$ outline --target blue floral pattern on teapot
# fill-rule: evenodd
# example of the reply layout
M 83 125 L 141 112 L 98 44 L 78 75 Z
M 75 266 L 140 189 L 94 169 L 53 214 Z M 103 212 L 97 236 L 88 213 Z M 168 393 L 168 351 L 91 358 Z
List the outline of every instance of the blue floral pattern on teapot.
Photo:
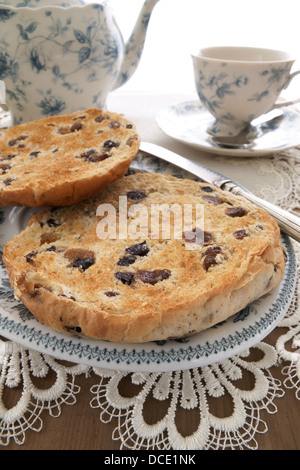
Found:
M 85 5 L 79 0 L 77 5 L 67 6 L 63 3 L 51 4 L 35 0 L 15 1 L 15 6 L 0 4 L 0 20 L 2 35 L 0 42 L 0 80 L 5 81 L 6 89 L 7 105 L 11 108 L 16 124 L 46 116 L 70 113 L 77 110 L 95 106 L 101 108 L 105 107 L 108 93 L 124 84 L 132 75 L 136 69 L 141 56 L 147 28 L 151 13 L 158 0 L 146 0 L 131 36 L 125 46 L 119 29 L 115 22 L 107 1 Z

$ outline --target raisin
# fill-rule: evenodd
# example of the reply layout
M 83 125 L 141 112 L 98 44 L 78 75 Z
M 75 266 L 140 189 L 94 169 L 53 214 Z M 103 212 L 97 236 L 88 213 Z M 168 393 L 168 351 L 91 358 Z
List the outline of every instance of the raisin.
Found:
M 102 161 L 110 157 L 111 155 L 107 152 L 99 153 L 98 154 L 96 150 L 91 149 L 81 154 L 80 157 L 90 162 L 95 162 Z
M 64 127 L 62 127 L 58 128 L 58 133 L 62 135 L 68 134 L 70 133 L 74 133 L 75 131 L 79 131 L 82 127 L 82 123 L 78 122 L 76 123 L 74 123 L 70 128 Z
M 91 155 L 88 159 L 89 162 L 96 162 L 103 161 L 112 156 L 110 154 L 106 152 L 106 153 L 99 154 L 95 154 Z
M 28 155 L 32 156 L 37 157 L 40 152 L 41 151 L 33 151 Z
M 28 263 L 33 264 L 33 257 L 35 257 L 37 253 L 37 251 L 31 251 L 31 252 L 25 255 L 25 258 Z
M 222 204 L 224 201 L 220 198 L 216 196 L 203 196 L 203 199 L 208 202 L 212 203 L 216 205 Z
M 209 193 L 213 192 L 213 188 L 209 186 L 205 186 L 201 188 L 202 190 L 203 191 Z
M 120 258 L 117 264 L 121 266 L 128 266 L 132 264 L 136 261 L 136 256 L 130 255 L 129 256 L 125 256 L 122 258 Z
M 149 253 L 149 249 L 147 245 L 146 241 L 142 242 L 143 243 L 133 245 L 125 249 L 125 251 L 131 255 L 145 256 Z
M 133 190 L 132 191 L 128 191 L 127 194 L 126 194 L 129 199 L 134 200 L 134 201 L 143 199 L 147 197 L 147 196 L 143 191 Z
M 92 149 L 89 150 L 85 151 L 87 152 L 84 152 L 81 154 L 80 155 L 81 158 L 88 159 L 91 155 L 96 154 L 96 150 Z
M 70 129 L 70 132 L 74 132 L 79 130 L 82 129 L 83 125 L 82 127 L 82 123 L 78 122 L 77 122 L 73 124 Z
M 214 252 L 209 252 L 205 257 L 203 262 L 205 270 L 206 270 L 207 272 L 210 267 L 215 265 L 218 264 L 216 258 L 218 253 Z
M 55 220 L 51 218 L 47 220 L 47 225 L 50 227 L 55 227 L 55 228 L 61 225 L 61 222 L 57 221 L 55 221 Z
M 0 167 L 1 171 L 2 169 L 2 174 L 5 174 L 6 171 L 12 168 L 11 167 L 9 164 L 1 164 Z
M 47 252 L 55 252 L 56 250 L 56 245 L 55 247 L 54 245 L 46 249 Z
M 106 119 L 107 119 L 107 117 L 102 115 L 97 116 L 94 120 L 95 122 L 100 123 Z
M 191 243 L 200 243 L 209 244 L 212 240 L 213 239 L 211 234 L 205 231 L 204 232 L 200 229 L 196 228 L 190 232 L 186 231 L 187 232 L 183 232 L 183 238 L 186 242 Z
M 10 160 L 16 157 L 18 155 L 16 154 L 10 154 L 8 155 L 2 159 L 3 161 L 6 160 Z
M 112 121 L 109 123 L 109 127 L 112 129 L 115 129 L 120 127 L 121 126 L 120 122 L 116 121 Z
M 95 262 L 94 258 L 78 258 L 74 260 L 72 264 L 73 267 L 79 268 L 83 271 L 84 271 L 94 264 Z
M 3 182 L 6 186 L 10 186 L 11 184 L 14 180 L 13 178 L 9 178 L 3 181 Z
M 134 281 L 134 275 L 133 273 L 125 272 L 118 272 L 114 274 L 117 278 L 119 280 L 124 284 L 129 285 Z
M 127 124 L 126 127 L 128 129 L 132 129 L 133 127 L 133 125 L 131 124 Z
M 108 297 L 114 297 L 119 295 L 119 293 L 112 291 L 107 291 L 103 293 Z
M 198 233 L 195 228 L 194 230 L 190 231 L 187 231 L 183 232 L 183 238 L 186 242 L 191 243 L 195 243 L 197 239 L 198 242 L 197 234 L 198 236 Z
M 35 283 L 33 287 L 33 290 L 29 291 L 29 296 L 32 298 L 34 298 L 41 295 L 41 293 L 42 293 L 40 289 L 44 287 L 39 283 Z
M 147 283 L 154 285 L 158 282 L 160 282 L 169 278 L 171 274 L 170 270 L 165 269 L 163 270 L 155 270 L 151 271 L 141 270 L 137 271 L 137 276 L 142 282 Z
M 68 250 L 64 253 L 64 257 L 70 260 L 71 261 L 73 261 L 77 259 L 88 259 L 96 257 L 93 251 L 80 248 L 74 248 Z
M 58 133 L 62 135 L 64 135 L 68 133 L 69 133 L 69 129 L 65 128 L 61 128 L 63 127 L 59 128 L 58 129 Z
M 82 271 L 84 271 L 94 264 L 95 262 L 95 255 L 93 251 L 79 248 L 74 248 L 76 249 L 70 249 L 65 252 L 64 256 L 72 262 L 72 267 L 74 267 L 78 268 Z
M 218 254 L 222 252 L 221 248 L 219 247 L 209 247 L 202 255 L 202 257 L 207 255 L 211 253 Z
M 233 236 L 237 239 L 242 239 L 246 237 L 248 237 L 248 235 L 246 231 L 242 229 L 243 230 L 239 230 L 233 233 Z
M 20 136 L 14 139 L 9 141 L 8 144 L 9 146 L 13 146 L 20 141 L 24 140 L 29 136 L 23 135 Z
M 115 142 L 111 140 L 106 140 L 108 141 L 105 141 L 103 145 L 105 149 L 106 148 L 110 148 L 108 149 L 115 147 L 119 147 L 120 144 L 117 142 Z
M 30 298 L 34 298 L 40 295 L 41 295 L 41 293 L 40 288 L 43 287 L 39 284 L 35 284 L 34 286 L 34 290 L 30 291 L 29 290 L 29 294 Z
M 204 244 L 206 245 L 210 243 L 213 239 L 212 235 L 209 233 L 205 231 L 204 232 Z
M 52 233 L 43 232 L 40 238 L 40 244 L 55 242 L 58 238 L 56 234 Z
M 246 215 L 246 210 L 240 207 L 233 207 L 231 208 L 227 208 L 225 212 L 226 214 L 227 215 L 231 217 L 242 217 Z

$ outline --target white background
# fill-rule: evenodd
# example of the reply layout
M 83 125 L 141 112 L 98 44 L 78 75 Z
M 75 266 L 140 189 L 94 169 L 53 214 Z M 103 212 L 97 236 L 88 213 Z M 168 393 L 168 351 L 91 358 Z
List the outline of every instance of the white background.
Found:
M 300 9 L 300 0 L 171 0 L 160 0 L 155 7 L 150 22 L 143 55 L 137 72 L 121 90 L 127 91 L 148 92 L 178 93 L 191 94 L 195 92 L 191 59 L 190 54 L 204 46 L 217 45 L 237 45 L 274 48 L 291 51 L 297 59 L 293 69 L 300 68 Z M 144 0 L 110 0 L 118 24 L 126 40 L 130 33 Z M 296 78 L 285 96 L 291 98 L 300 93 L 300 78 Z

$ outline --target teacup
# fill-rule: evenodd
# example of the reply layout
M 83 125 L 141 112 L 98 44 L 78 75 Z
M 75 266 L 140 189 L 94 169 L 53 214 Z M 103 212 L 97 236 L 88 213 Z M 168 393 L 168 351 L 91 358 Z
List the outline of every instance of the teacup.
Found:
M 209 47 L 203 49 L 196 55 L 192 55 L 195 83 L 198 95 L 203 105 L 216 119 L 208 129 L 209 134 L 221 136 L 235 136 L 245 128 L 256 118 L 276 108 L 293 104 L 300 100 L 277 103 L 277 101 L 282 91 L 287 88 L 291 81 L 300 71 L 290 72 L 295 60 L 288 52 L 263 48 L 241 47 Z

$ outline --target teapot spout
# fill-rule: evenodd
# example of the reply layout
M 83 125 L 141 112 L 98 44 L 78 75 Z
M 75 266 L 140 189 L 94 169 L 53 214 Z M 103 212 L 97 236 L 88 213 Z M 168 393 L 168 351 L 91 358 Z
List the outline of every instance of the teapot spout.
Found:
M 121 67 L 116 80 L 113 85 L 112 91 L 125 84 L 129 80 L 136 70 L 140 60 L 144 46 L 146 35 L 151 14 L 156 4 L 160 0 L 145 0 L 144 4 L 141 10 L 133 30 L 125 46 L 125 52 Z

